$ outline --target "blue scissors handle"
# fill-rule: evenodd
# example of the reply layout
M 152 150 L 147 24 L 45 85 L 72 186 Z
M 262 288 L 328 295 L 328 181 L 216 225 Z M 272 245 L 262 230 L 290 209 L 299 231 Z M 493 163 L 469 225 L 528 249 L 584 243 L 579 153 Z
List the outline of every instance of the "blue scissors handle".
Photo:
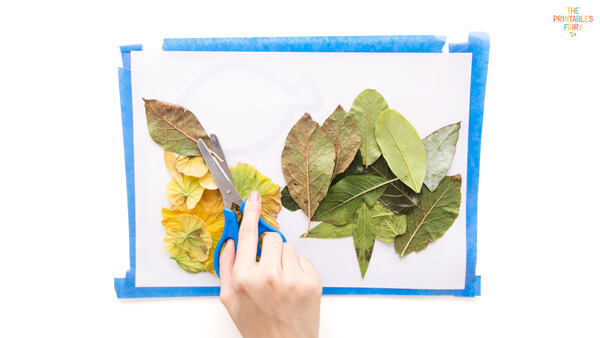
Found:
M 216 273 L 220 278 L 220 265 L 219 260 L 222 247 L 228 239 L 233 239 L 237 253 L 237 248 L 239 228 L 239 224 L 235 212 L 229 209 L 225 208 L 223 209 L 224 215 L 224 229 L 222 235 L 215 248 L 213 259 L 213 265 Z M 279 234 L 284 242 L 286 242 L 285 236 L 278 230 L 267 223 L 261 218 L 259 218 L 258 227 L 258 238 L 265 232 L 274 232 Z M 244 201 L 240 207 L 240 210 L 243 214 L 246 201 Z M 261 251 L 259 246 L 257 244 L 257 256 L 261 257 Z

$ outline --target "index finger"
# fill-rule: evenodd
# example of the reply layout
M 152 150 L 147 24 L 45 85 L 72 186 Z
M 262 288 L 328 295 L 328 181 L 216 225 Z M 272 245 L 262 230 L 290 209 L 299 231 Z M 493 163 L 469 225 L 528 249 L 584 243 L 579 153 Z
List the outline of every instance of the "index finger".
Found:
M 253 191 L 246 202 L 244 209 L 244 213 L 238 236 L 238 245 L 235 265 L 244 264 L 256 264 L 256 257 L 258 241 L 258 221 L 260 217 L 261 209 L 261 200 L 260 195 L 257 191 Z

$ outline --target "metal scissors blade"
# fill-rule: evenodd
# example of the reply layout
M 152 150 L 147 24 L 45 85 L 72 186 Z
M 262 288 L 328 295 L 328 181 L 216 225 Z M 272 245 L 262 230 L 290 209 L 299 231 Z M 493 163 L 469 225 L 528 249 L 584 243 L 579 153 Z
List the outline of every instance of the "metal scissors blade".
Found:
M 217 154 L 222 160 L 217 159 L 217 162 L 221 167 L 231 181 L 232 181 L 231 173 L 230 173 L 228 164 L 225 156 L 220 144 L 220 142 L 218 138 L 215 134 L 211 134 L 210 137 L 213 150 L 213 152 Z
M 232 181 L 231 176 L 223 155 L 220 146 L 215 146 L 215 152 L 223 159 L 223 163 L 214 157 L 202 139 L 199 139 L 197 143 L 200 151 L 208 168 L 220 191 L 223 197 L 224 205 L 225 208 L 230 209 L 232 204 L 236 204 L 240 207 L 243 202 Z

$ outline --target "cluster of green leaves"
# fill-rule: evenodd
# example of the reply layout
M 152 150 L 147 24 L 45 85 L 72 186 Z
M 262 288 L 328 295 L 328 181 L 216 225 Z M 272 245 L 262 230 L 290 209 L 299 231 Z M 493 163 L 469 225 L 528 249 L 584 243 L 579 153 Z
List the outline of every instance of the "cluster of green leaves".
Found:
M 336 238 L 353 237 L 361 274 L 364 279 L 372 254 L 375 239 L 394 245 L 396 251 L 401 258 L 412 252 L 421 250 L 444 234 L 457 217 L 461 199 L 461 176 L 446 177 L 454 156 L 461 122 L 441 128 L 422 140 L 412 124 L 398 112 L 389 108 L 385 100 L 377 91 L 368 89 L 358 94 L 348 114 L 343 116 L 346 120 L 352 120 L 357 128 L 350 127 L 353 123 L 336 124 L 339 128 L 335 135 L 344 135 L 344 139 L 350 139 L 353 134 L 360 138 L 358 149 L 349 160 L 349 153 L 345 153 L 343 169 L 332 172 L 328 166 L 326 178 L 319 182 L 321 191 L 326 193 L 308 213 L 303 206 L 304 200 L 297 200 L 294 191 L 310 186 L 291 185 L 286 176 L 287 187 L 282 191 L 282 205 L 292 211 L 301 209 L 313 220 L 322 222 L 303 236 L 313 238 Z M 282 163 L 292 155 L 284 149 Z M 325 154 L 321 144 L 313 153 Z M 310 154 L 303 154 L 308 164 L 312 163 Z M 300 138 L 297 134 L 292 141 L 297 143 Z M 337 140 L 327 133 L 333 144 Z M 311 137 L 301 133 L 306 140 Z M 316 171 L 320 169 L 307 167 Z

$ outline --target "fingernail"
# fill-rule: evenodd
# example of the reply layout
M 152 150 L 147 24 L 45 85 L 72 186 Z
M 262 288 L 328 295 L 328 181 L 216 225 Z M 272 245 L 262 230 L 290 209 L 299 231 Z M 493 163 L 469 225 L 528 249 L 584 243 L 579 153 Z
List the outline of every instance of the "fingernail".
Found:
M 258 200 L 260 196 L 258 191 L 254 190 L 255 191 L 252 191 L 248 199 L 250 201 L 258 201 Z

